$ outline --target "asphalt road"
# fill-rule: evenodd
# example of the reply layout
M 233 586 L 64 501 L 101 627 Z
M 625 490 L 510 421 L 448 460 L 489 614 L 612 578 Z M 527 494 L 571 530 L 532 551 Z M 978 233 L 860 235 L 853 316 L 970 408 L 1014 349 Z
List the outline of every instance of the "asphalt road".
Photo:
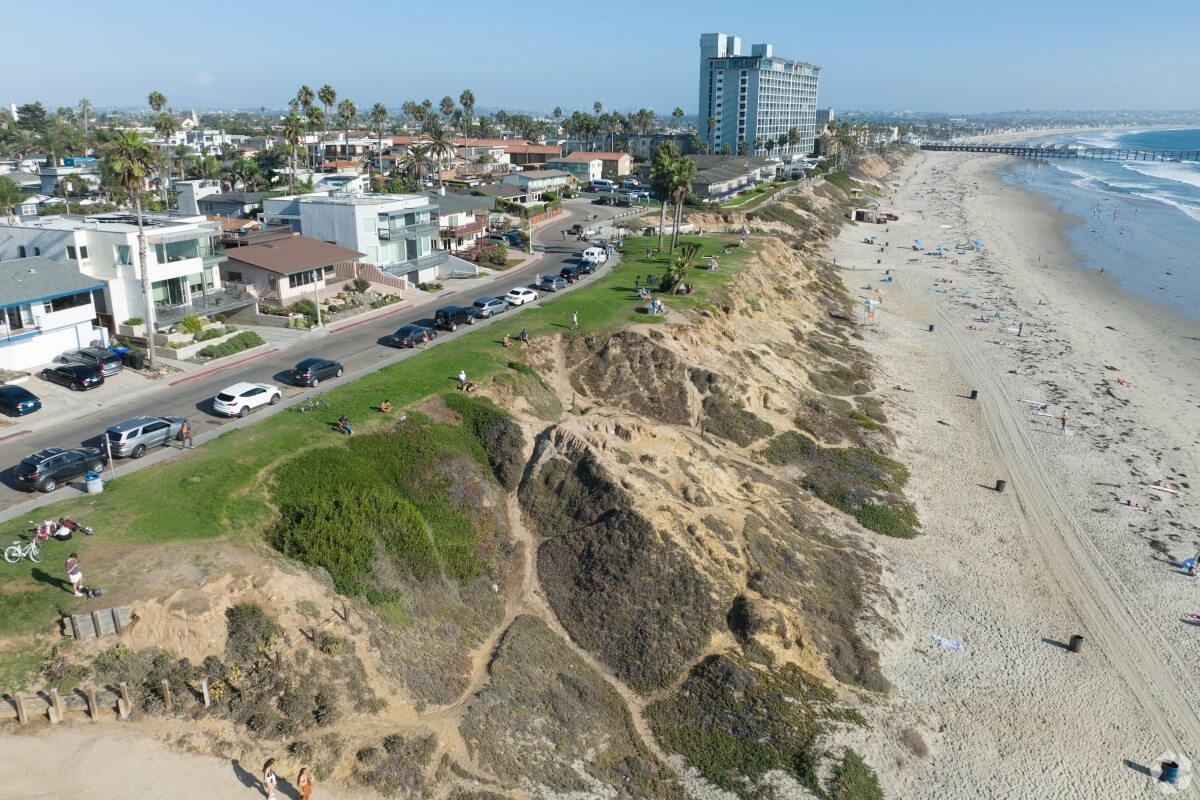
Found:
M 190 418 L 198 436 L 230 425 L 234 421 L 212 412 L 212 398 L 220 389 L 241 381 L 274 383 L 283 389 L 284 400 L 303 394 L 316 394 L 398 360 L 402 352 L 383 343 L 383 339 L 408 322 L 431 326 L 434 310 L 447 305 L 469 306 L 481 295 L 502 296 L 511 288 L 531 285 L 535 274 L 557 273 L 562 267 L 574 263 L 589 244 L 571 239 L 564 241 L 560 231 L 581 220 L 583 214 L 598 213 L 600 218 L 593 225 L 603 223 L 622 210 L 575 201 L 564 205 L 567 213 L 535 232 L 535 249 L 545 255 L 529 266 L 504 273 L 485 286 L 440 297 L 432 296 L 428 301 L 399 312 L 373 318 L 337 333 L 303 342 L 253 360 L 171 386 L 164 383 L 159 391 L 68 419 L 0 443 L 0 510 L 30 500 L 31 494 L 15 485 L 11 468 L 29 454 L 46 447 L 103 446 L 102 434 L 110 425 L 144 414 L 159 416 L 178 415 Z M 319 390 L 293 386 L 286 381 L 286 374 L 295 363 L 311 355 L 339 361 L 346 368 L 342 379 L 323 381 Z M 48 496 L 36 495 L 49 501 L 72 490 L 63 488 Z M 266 408 L 251 413 L 251 418 L 264 417 Z M 575 286 L 588 282 L 596 276 L 587 276 Z M 449 334 L 442 332 L 434 347 Z M 129 458 L 116 463 L 129 464 Z M 341 324 L 354 324 L 352 319 Z

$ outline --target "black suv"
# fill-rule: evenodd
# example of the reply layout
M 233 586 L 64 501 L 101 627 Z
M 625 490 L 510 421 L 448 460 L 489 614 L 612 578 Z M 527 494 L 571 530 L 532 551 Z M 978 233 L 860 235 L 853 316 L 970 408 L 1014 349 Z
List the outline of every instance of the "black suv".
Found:
M 566 266 L 559 273 L 561 277 L 569 283 L 574 283 L 579 279 L 580 273 L 578 269 L 570 266 Z
M 434 317 L 434 323 L 436 327 L 451 331 L 456 331 L 460 324 L 473 325 L 476 320 L 476 316 L 473 310 L 455 306 L 449 306 L 436 311 Z
M 82 475 L 89 470 L 100 471 L 107 462 L 103 451 L 95 448 L 70 449 L 64 448 L 47 448 L 32 454 L 21 461 L 14 469 L 14 478 L 20 486 L 30 491 L 50 492 L 71 479 Z
M 321 380 L 339 377 L 343 374 L 343 367 L 339 362 L 320 358 L 309 358 L 301 361 L 290 371 L 289 378 L 293 384 L 302 386 L 317 387 Z

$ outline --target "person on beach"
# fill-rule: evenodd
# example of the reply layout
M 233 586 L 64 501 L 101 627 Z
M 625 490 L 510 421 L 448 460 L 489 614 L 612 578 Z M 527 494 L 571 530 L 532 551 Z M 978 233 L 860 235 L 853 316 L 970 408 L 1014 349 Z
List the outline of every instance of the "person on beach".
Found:
M 577 312 L 573 312 L 572 316 L 572 320 L 571 329 L 574 330 L 578 329 L 579 327 L 578 315 Z
M 275 758 L 269 758 L 265 763 L 263 767 L 263 785 L 266 795 L 267 800 L 276 800 L 276 793 L 277 777 L 273 769 L 275 761 Z
M 313 782 L 307 767 L 302 767 L 297 778 L 297 787 L 300 792 L 300 796 L 301 800 L 310 800 L 313 788 Z
M 468 381 L 467 375 L 464 370 L 460 369 L 457 378 L 459 385 L 459 389 L 464 390 Z
M 66 560 L 65 565 L 65 571 L 69 579 L 74 596 L 79 597 L 83 597 L 82 586 L 83 574 L 80 567 L 79 556 L 73 551 Z
M 422 340 L 422 349 L 426 349 L 428 345 L 430 340 L 430 336 L 428 330 L 422 332 L 421 342 Z
M 1023 321 L 1019 322 L 1017 334 L 1018 337 L 1021 337 L 1023 332 Z
M 1188 573 L 1193 576 L 1197 575 L 1197 572 L 1200 567 L 1200 551 L 1197 552 L 1190 561 L 1191 562 L 1188 567 Z
M 392 411 L 393 407 L 389 400 L 386 399 L 380 404 L 379 409 L 381 412 L 386 414 Z
M 502 339 L 502 345 L 505 349 L 510 347 L 510 339 L 509 334 L 505 333 Z
M 1066 430 L 1067 420 L 1067 416 L 1064 411 L 1060 418 L 1061 424 L 1061 429 L 1064 433 Z
M 526 330 L 523 327 L 519 334 L 519 338 L 523 346 L 528 347 L 529 345 L 529 337 Z
M 190 420 L 185 419 L 182 424 L 177 436 L 180 443 L 181 448 L 191 449 L 193 446 L 193 435 Z

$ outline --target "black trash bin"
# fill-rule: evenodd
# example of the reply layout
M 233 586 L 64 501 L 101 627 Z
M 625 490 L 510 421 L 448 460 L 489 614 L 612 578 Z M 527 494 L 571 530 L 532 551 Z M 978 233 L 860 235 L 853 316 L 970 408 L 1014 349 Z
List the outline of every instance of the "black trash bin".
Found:
M 132 350 L 126 354 L 127 365 L 134 369 L 141 370 L 145 368 L 146 355 L 144 351 Z

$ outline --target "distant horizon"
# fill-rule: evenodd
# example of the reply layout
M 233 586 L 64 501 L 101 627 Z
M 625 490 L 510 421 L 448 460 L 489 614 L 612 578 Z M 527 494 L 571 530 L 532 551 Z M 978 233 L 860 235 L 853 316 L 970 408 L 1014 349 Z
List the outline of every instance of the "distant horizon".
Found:
M 744 46 L 769 41 L 777 55 L 820 66 L 819 106 L 852 109 L 956 109 L 929 113 L 964 115 L 1000 113 L 991 109 L 1142 111 L 1149 114 L 1200 107 L 1200 86 L 1184 77 L 1200 72 L 1200 56 L 1190 25 L 1138 26 L 1095 12 L 1094 3 L 1072 0 L 1053 3 L 1013 0 L 999 13 L 987 6 L 943 0 L 914 0 L 906 5 L 864 0 L 850 14 L 827 3 L 796 12 L 794 4 L 768 0 L 735 8 L 710 0 L 648 4 L 611 0 L 602 16 L 572 35 L 519 27 L 504 19 L 493 22 L 482 0 L 467 0 L 455 9 L 453 34 L 439 35 L 449 21 L 444 9 L 418 5 L 392 10 L 355 0 L 339 3 L 339 19 L 377 21 L 372 33 L 356 38 L 352 47 L 333 44 L 322 27 L 329 7 L 314 0 L 294 0 L 283 15 L 275 7 L 211 0 L 199 16 L 189 6 L 165 6 L 145 0 L 121 0 L 73 24 L 84 46 L 63 48 L 48 57 L 38 31 L 46 30 L 45 10 L 20 4 L 5 13 L 11 35 L 0 101 L 41 101 L 49 109 L 76 104 L 82 96 L 101 108 L 140 108 L 151 89 L 164 92 L 172 109 L 254 110 L 260 107 L 283 108 L 302 83 L 316 89 L 327 83 L 364 110 L 379 101 L 396 110 L 407 100 L 457 98 L 463 89 L 471 89 L 480 108 L 504 108 L 546 113 L 555 107 L 590 110 L 593 102 L 624 111 L 645 107 L 667 115 L 676 106 L 695 116 L 700 34 L 715 31 L 741 36 Z M 1157 0 L 1155 12 L 1160 19 L 1190 19 L 1194 6 L 1181 0 Z M 531 11 L 550 19 L 573 12 L 537 3 Z M 108 41 L 128 47 L 85 46 Z

